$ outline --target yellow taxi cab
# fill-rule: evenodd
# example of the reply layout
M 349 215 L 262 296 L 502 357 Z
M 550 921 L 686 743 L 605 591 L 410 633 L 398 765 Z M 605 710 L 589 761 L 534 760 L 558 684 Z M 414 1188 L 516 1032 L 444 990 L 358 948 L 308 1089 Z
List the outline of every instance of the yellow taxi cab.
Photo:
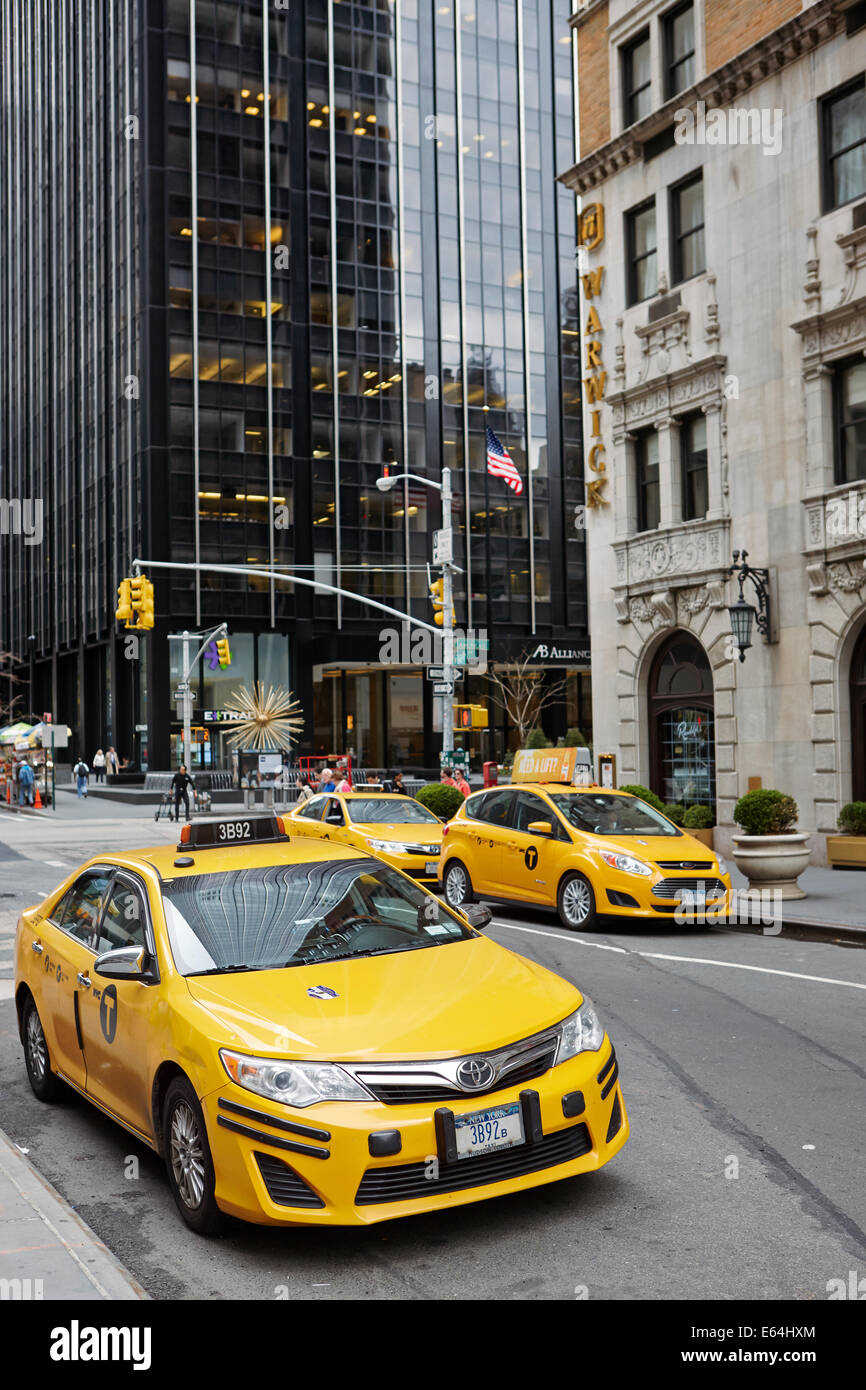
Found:
M 432 886 L 438 884 L 438 863 L 442 842 L 442 822 L 426 807 L 407 795 L 384 793 L 331 793 L 315 796 L 292 810 L 286 818 L 292 834 L 333 841 L 373 854 L 417 880 Z
M 724 921 L 730 908 L 731 884 L 725 861 L 640 798 L 604 787 L 573 784 L 574 759 L 567 763 L 563 780 L 532 780 L 534 770 L 556 760 L 564 750 L 554 750 L 546 759 L 524 760 L 521 781 L 469 796 L 445 827 L 439 876 L 447 903 L 459 909 L 479 897 L 555 907 L 565 928 L 591 930 L 599 917 L 660 918 L 677 914 L 678 921 Z
M 457 912 L 391 866 L 349 847 L 286 837 L 281 819 L 270 815 L 203 821 L 183 828 L 179 845 L 97 856 L 71 875 L 48 899 L 22 913 L 16 932 L 15 1001 L 27 1072 L 34 1094 L 49 1103 L 68 1085 L 165 1158 L 169 1184 L 182 1219 L 201 1235 L 217 1229 L 223 1212 L 262 1225 L 361 1225 L 480 1201 L 600 1168 L 625 1144 L 629 1131 L 615 1052 L 590 1000 L 572 984 L 481 935 L 491 913 L 481 905 Z

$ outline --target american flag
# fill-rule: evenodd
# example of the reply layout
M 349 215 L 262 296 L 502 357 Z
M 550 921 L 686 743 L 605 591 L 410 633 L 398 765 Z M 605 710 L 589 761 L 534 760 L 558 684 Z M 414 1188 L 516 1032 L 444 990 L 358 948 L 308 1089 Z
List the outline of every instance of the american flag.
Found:
M 494 476 L 503 478 L 509 488 L 519 495 L 523 490 L 523 481 L 507 450 L 489 426 L 486 431 L 487 469 L 488 473 Z

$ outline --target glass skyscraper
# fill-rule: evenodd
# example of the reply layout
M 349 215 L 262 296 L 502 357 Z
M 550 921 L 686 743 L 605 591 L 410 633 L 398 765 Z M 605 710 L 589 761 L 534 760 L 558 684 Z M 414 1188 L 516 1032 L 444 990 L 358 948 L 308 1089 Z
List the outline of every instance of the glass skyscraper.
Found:
M 42 548 L 4 537 L 1 643 L 34 664 L 38 699 L 95 744 L 112 742 L 162 768 L 177 756 L 172 690 L 181 673 L 166 634 L 229 622 L 234 666 L 195 678 L 197 725 L 253 678 L 292 685 L 305 707 L 308 748 L 330 752 L 353 746 L 361 764 L 433 762 L 436 714 L 421 668 L 380 661 L 385 614 L 307 587 L 210 571 L 155 571 L 157 627 L 131 657 L 113 621 L 114 587 L 134 557 L 201 565 L 277 566 L 430 619 L 426 566 L 440 515 L 438 494 L 413 480 L 384 495 L 374 485 L 386 466 L 438 481 L 443 463 L 453 469 L 457 624 L 489 632 L 491 662 L 551 649 L 568 652 L 569 701 L 559 720 L 586 725 L 589 715 L 577 306 L 574 197 L 554 177 L 575 162 L 572 41 L 567 0 L 488 0 L 478 3 L 216 0 L 89 1 L 63 17 L 51 5 L 3 0 L 4 229 L 1 495 L 47 498 Z M 525 482 L 519 497 L 486 471 L 486 426 L 506 445 Z M 213 729 L 196 747 L 197 762 L 220 759 Z M 473 677 L 456 698 L 484 699 L 485 679 Z M 478 751 L 502 753 L 504 728 Z

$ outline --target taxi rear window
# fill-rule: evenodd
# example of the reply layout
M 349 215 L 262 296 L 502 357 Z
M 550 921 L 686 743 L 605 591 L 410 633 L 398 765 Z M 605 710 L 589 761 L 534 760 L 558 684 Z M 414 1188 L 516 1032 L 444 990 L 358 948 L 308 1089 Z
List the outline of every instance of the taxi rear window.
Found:
M 471 938 L 474 934 L 443 904 L 377 860 L 355 859 L 250 868 L 221 873 L 194 874 L 162 884 L 166 924 L 175 966 L 183 976 L 261 969 L 272 969 L 437 946 Z

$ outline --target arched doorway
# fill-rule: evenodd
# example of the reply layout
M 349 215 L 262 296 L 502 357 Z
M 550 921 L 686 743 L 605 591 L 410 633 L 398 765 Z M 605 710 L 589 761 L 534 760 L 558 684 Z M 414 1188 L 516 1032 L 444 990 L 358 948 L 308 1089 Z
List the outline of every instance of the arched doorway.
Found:
M 856 800 L 866 800 L 866 627 L 864 627 L 857 640 L 851 660 L 850 673 L 851 745 L 852 763 L 852 798 Z
M 704 650 L 691 634 L 677 631 L 665 642 L 656 655 L 650 671 L 648 698 L 652 789 L 667 803 L 690 805 L 701 804 L 715 808 L 715 768 L 714 703 L 712 671 Z

